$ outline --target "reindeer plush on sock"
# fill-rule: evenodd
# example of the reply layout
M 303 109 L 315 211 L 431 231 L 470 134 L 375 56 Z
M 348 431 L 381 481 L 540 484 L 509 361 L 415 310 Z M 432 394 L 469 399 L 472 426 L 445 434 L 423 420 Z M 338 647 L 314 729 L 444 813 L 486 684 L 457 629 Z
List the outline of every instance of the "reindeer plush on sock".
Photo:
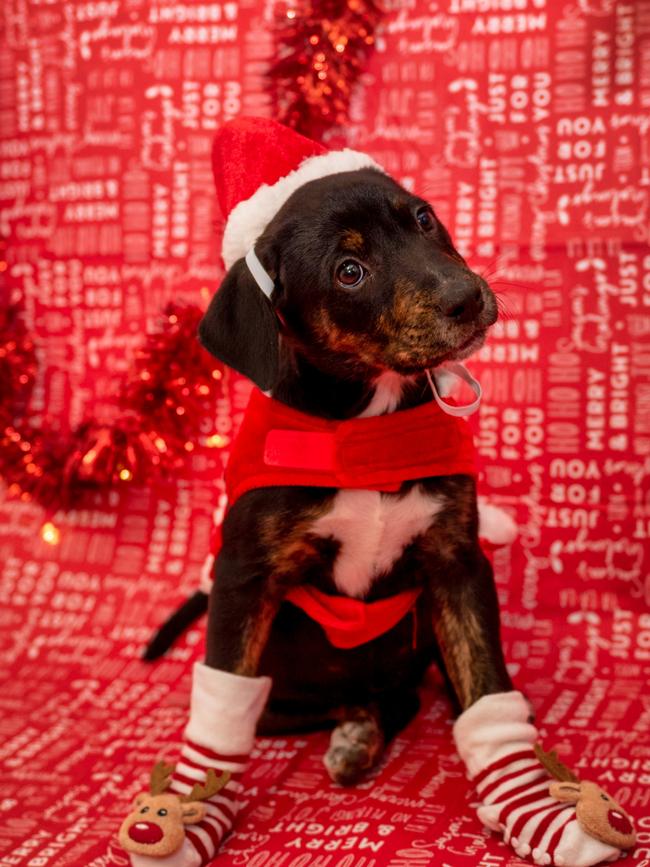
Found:
M 204 802 L 214 798 L 229 781 L 231 775 L 226 771 L 218 777 L 212 768 L 207 771 L 205 783 L 194 785 L 188 796 L 166 792 L 171 782 L 170 777 L 175 767 L 159 761 L 151 772 L 150 791 L 139 794 L 135 799 L 132 812 L 124 821 L 119 832 L 119 840 L 124 849 L 135 854 L 162 858 L 176 853 L 184 843 L 186 826 L 198 823 L 206 817 L 206 806 Z
M 216 184 L 226 221 L 222 251 L 227 273 L 199 326 L 205 348 L 256 383 L 225 477 L 229 500 L 210 590 L 206 661 L 195 665 L 189 718 L 179 763 L 171 776 L 170 791 L 192 800 L 174 803 L 178 848 L 169 856 L 160 851 L 160 867 L 199 867 L 208 863 L 235 819 L 245 769 L 259 720 L 264 732 L 335 726 L 324 764 L 335 783 L 352 784 L 379 761 L 383 747 L 412 717 L 418 708 L 417 687 L 426 668 L 439 659 L 457 712 L 454 740 L 480 798 L 479 816 L 517 849 L 540 863 L 584 867 L 619 856 L 621 847 L 633 844 L 633 832 L 600 838 L 579 822 L 568 792 L 549 793 L 550 774 L 533 749 L 538 736 L 524 695 L 514 689 L 501 650 L 498 603 L 485 541 L 510 539 L 512 526 L 503 512 L 478 508 L 473 439 L 463 416 L 477 408 L 481 390 L 460 363 L 481 346 L 498 312 L 488 283 L 469 269 L 428 202 L 402 188 L 366 155 L 349 150 L 331 151 L 267 119 L 239 118 L 218 131 L 213 154 Z M 445 399 L 445 377 L 465 378 L 477 395 L 473 403 L 463 407 Z M 230 773 L 228 781 L 198 803 L 194 788 L 216 769 Z M 134 811 L 120 835 L 133 852 L 133 835 L 149 833 Z M 130 855 L 135 867 L 150 865 L 151 849 Z

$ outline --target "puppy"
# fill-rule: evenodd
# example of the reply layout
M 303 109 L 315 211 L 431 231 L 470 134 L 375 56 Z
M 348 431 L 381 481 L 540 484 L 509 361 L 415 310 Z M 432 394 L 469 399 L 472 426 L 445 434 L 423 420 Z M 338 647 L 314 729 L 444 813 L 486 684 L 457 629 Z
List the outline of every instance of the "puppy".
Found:
M 205 807 L 206 819 L 186 829 L 184 843 L 166 867 L 196 867 L 207 864 L 234 820 L 247 758 L 256 730 L 273 732 L 335 726 L 324 763 L 334 782 L 352 784 L 379 761 L 384 745 L 410 720 L 418 708 L 417 687 L 426 668 L 437 659 L 459 717 L 453 728 L 456 746 L 479 795 L 479 818 L 489 827 L 502 832 L 521 857 L 531 854 L 537 863 L 585 867 L 615 856 L 634 839 L 629 818 L 616 806 L 610 826 L 600 821 L 597 838 L 576 819 L 575 802 L 549 795 L 549 772 L 533 749 L 537 736 L 525 698 L 513 688 L 501 649 L 498 605 L 491 565 L 480 544 L 475 478 L 469 463 L 444 459 L 449 445 L 443 435 L 437 472 L 409 473 L 397 485 L 350 484 L 318 483 L 338 432 L 390 426 L 394 436 L 380 443 L 398 463 L 416 465 L 419 446 L 432 432 L 423 426 L 419 438 L 405 435 L 400 455 L 400 424 L 434 410 L 438 425 L 461 450 L 467 427 L 430 404 L 441 401 L 429 371 L 465 359 L 480 347 L 498 315 L 495 298 L 487 283 L 467 266 L 429 204 L 377 169 L 366 166 L 312 178 L 290 190 L 253 238 L 254 250 L 236 256 L 200 324 L 199 337 L 206 349 L 257 384 L 229 464 L 256 476 L 254 485 L 235 487 L 224 521 L 209 603 L 205 663 L 195 665 L 190 714 L 181 758 L 170 789 L 184 798 L 212 770 L 229 773 L 229 782 Z M 311 483 L 284 484 L 273 474 L 285 422 L 291 427 L 284 458 L 314 474 Z M 204 609 L 204 599 L 197 595 L 165 626 L 148 651 L 151 658 L 165 648 L 177 628 Z M 339 610 L 372 621 L 380 611 L 386 626 L 350 643 Z M 258 461 L 249 421 L 256 415 L 273 419 Z M 363 468 L 372 465 L 374 448 L 349 452 Z M 247 214 L 256 217 L 256 197 L 246 200 Z M 255 120 L 264 141 L 274 133 Z
M 246 494 L 233 505 L 224 522 L 207 632 L 207 664 L 244 675 L 270 674 L 274 684 L 268 709 L 259 726 L 262 732 L 304 730 L 338 722 L 325 763 L 333 780 L 352 784 L 380 759 L 381 749 L 410 719 L 418 706 L 416 689 L 426 668 L 437 658 L 446 674 L 455 706 L 462 710 L 485 693 L 512 689 L 499 642 L 499 617 L 491 567 L 479 544 L 475 482 L 470 476 L 449 476 L 405 482 L 396 494 L 297 487 L 257 489 Z M 498 313 L 495 298 L 487 283 L 467 266 L 429 204 L 377 170 L 369 169 L 314 180 L 294 193 L 256 243 L 256 254 L 276 283 L 269 306 L 243 259 L 232 266 L 200 325 L 203 346 L 288 406 L 318 418 L 342 420 L 396 412 L 434 399 L 424 372 L 451 360 L 464 359 L 481 346 Z M 331 646 L 321 628 L 300 609 L 282 601 L 290 588 L 307 582 L 327 594 L 343 594 L 373 603 L 410 588 L 424 589 L 413 611 L 386 634 L 349 651 Z

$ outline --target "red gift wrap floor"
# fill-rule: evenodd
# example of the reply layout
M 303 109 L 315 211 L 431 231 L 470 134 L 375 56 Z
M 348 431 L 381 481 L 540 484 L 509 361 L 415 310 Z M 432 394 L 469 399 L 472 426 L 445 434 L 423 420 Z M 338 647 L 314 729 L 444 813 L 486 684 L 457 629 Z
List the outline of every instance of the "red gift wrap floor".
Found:
M 471 265 L 489 276 L 506 313 L 472 367 L 483 383 L 486 400 L 475 426 L 482 462 L 481 490 L 514 514 L 522 530 L 517 544 L 495 557 L 505 649 L 516 683 L 531 698 L 546 747 L 557 746 L 564 761 L 608 790 L 636 819 L 640 844 L 625 864 L 650 865 L 650 497 L 650 255 L 648 246 L 650 123 L 650 4 L 581 0 L 575 3 L 414 1 L 387 4 L 373 55 L 354 92 L 349 125 L 333 131 L 332 142 L 367 150 L 403 183 L 429 197 Z M 268 4 L 139 2 L 78 3 L 15 1 L 3 5 L 1 226 L 7 284 L 37 347 L 39 366 L 32 418 L 64 438 L 88 413 L 105 422 L 117 411 L 110 401 L 144 335 L 170 299 L 205 304 L 220 279 L 209 151 L 215 125 L 240 112 L 272 114 L 264 73 L 273 54 Z M 61 536 L 54 546 L 38 535 L 45 516 L 36 505 L 7 500 L 0 507 L 0 865 L 89 867 L 128 863 L 111 838 L 156 758 L 174 759 L 187 712 L 191 662 L 202 657 L 204 623 L 197 624 L 163 661 L 147 666 L 139 656 L 155 625 L 199 582 L 227 448 L 197 447 L 176 479 L 98 494 L 53 518 Z M 246 805 L 215 863 L 256 867 L 511 867 L 523 863 L 479 825 L 450 734 L 450 709 L 434 671 L 423 688 L 423 711 L 390 747 L 381 766 L 358 788 L 332 786 L 321 764 L 327 735 L 259 739 L 246 781 Z M 231 439 L 245 402 L 246 384 L 229 376 L 213 417 L 200 433 Z

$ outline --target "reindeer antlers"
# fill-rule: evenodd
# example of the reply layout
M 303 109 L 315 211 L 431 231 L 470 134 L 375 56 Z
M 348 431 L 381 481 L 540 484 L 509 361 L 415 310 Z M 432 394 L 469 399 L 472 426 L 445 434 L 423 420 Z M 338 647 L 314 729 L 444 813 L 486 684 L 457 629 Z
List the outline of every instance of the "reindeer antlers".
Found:
M 170 783 L 170 777 L 174 770 L 175 765 L 168 765 L 163 761 L 159 761 L 152 769 L 150 777 L 150 792 L 153 796 L 161 794 L 167 789 Z
M 195 784 L 189 794 L 185 795 L 180 798 L 181 802 L 187 802 L 204 800 L 208 799 L 217 793 L 226 786 L 230 779 L 231 775 L 229 772 L 224 772 L 218 777 L 213 769 L 209 769 L 206 776 L 206 781 L 204 785 Z
M 218 777 L 213 769 L 208 769 L 205 785 L 195 784 L 189 794 L 180 797 L 181 802 L 187 803 L 193 801 L 207 800 L 227 785 L 232 775 L 228 772 L 224 772 Z M 167 789 L 171 782 L 170 778 L 176 766 L 172 765 L 167 765 L 164 761 L 160 761 L 153 767 L 150 777 L 150 794 L 153 796 L 161 794 Z
M 556 780 L 564 782 L 579 783 L 579 778 L 565 765 L 558 759 L 556 750 L 551 750 L 547 754 L 537 742 L 534 746 L 535 754 L 540 762 L 546 769 Z

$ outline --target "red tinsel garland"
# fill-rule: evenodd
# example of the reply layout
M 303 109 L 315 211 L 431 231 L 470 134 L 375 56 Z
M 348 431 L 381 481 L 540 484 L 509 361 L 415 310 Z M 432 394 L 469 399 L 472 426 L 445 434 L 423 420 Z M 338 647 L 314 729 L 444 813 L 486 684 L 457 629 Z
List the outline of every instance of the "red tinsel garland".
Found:
M 49 441 L 41 432 L 34 429 L 25 421 L 28 406 L 36 375 L 37 362 L 34 344 L 14 306 L 0 311 L 0 475 L 6 483 L 9 496 L 29 500 L 33 498 L 48 504 L 54 500 L 61 483 L 63 454 L 60 444 Z
M 27 412 L 37 367 L 34 344 L 14 307 L 0 312 L 0 474 L 10 496 L 39 502 L 50 511 L 71 506 L 83 489 L 147 482 L 155 473 L 178 469 L 187 454 L 195 449 L 200 422 L 212 413 L 218 393 L 222 370 L 194 337 L 202 312 L 198 307 L 169 305 L 162 330 L 150 335 L 137 355 L 131 375 L 125 380 L 118 402 L 121 411 L 111 425 L 100 425 L 91 418 L 78 427 L 69 441 L 63 442 L 28 423 Z M 375 32 L 382 10 L 371 0 L 282 0 L 276 5 L 278 58 L 269 73 L 278 119 L 308 136 L 320 139 L 326 130 L 347 120 L 352 90 L 375 43 Z M 43 539 L 55 543 L 59 532 L 49 521 L 43 526 Z M 207 438 L 208 445 L 220 447 L 226 444 L 217 434 Z
M 90 418 L 79 427 L 68 442 L 62 442 L 29 424 L 25 418 L 36 373 L 36 359 L 33 342 L 13 307 L 0 315 L 0 475 L 7 485 L 9 495 L 26 501 L 35 500 L 50 510 L 68 507 L 84 489 L 146 482 L 159 472 L 178 468 L 188 453 L 198 445 L 196 435 L 204 419 L 212 414 L 219 393 L 222 368 L 198 343 L 195 332 L 203 311 L 195 306 L 168 305 L 161 331 L 148 335 L 144 346 L 137 354 L 132 372 L 125 380 L 118 401 L 121 412 L 110 425 L 100 425 Z M 226 445 L 219 438 L 209 437 L 210 446 Z
M 277 119 L 312 138 L 321 139 L 324 132 L 333 126 L 343 124 L 347 119 L 352 88 L 363 70 L 375 43 L 375 31 L 383 13 L 373 0 L 285 0 L 276 5 L 278 58 L 269 71 Z

